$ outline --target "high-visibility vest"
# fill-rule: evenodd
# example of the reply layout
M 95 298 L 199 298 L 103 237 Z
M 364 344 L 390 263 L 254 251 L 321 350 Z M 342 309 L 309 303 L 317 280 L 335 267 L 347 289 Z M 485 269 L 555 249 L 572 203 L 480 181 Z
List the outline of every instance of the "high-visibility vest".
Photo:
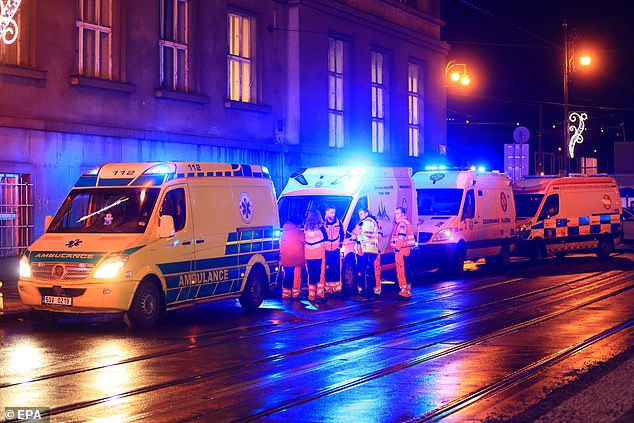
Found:
M 334 251 L 339 249 L 343 240 L 343 230 L 342 225 L 339 219 L 335 217 L 335 221 L 331 223 L 326 220 L 324 227 L 326 234 L 326 239 L 324 243 L 326 251 Z
M 306 260 L 315 259 L 320 259 L 324 257 L 324 249 L 325 231 L 322 227 L 315 229 L 304 229 L 304 251 Z
M 361 234 L 357 237 L 360 242 L 362 251 L 365 253 L 378 253 L 378 223 L 374 219 L 368 216 L 362 221 Z
M 415 238 L 411 226 L 410 222 L 405 218 L 395 224 L 392 236 L 391 243 L 392 247 L 396 250 L 404 250 L 403 252 L 408 254 L 411 247 L 415 245 Z

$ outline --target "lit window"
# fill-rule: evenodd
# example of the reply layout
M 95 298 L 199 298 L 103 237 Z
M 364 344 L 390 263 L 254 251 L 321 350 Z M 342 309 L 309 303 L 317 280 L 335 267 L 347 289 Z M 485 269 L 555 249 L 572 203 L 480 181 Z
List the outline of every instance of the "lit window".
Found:
M 255 70 L 254 63 L 255 47 L 254 42 L 255 26 L 255 22 L 253 18 L 233 13 L 228 15 L 229 54 L 228 55 L 228 95 L 229 99 L 242 102 L 255 102 Z
M 160 17 L 160 38 L 159 42 L 160 52 L 160 73 L 161 87 L 167 89 L 177 91 L 187 91 L 189 75 L 188 68 L 188 0 L 161 0 Z
M 421 114 L 423 88 L 421 82 L 421 65 L 414 63 L 408 63 L 408 143 L 409 144 L 408 151 L 409 156 L 414 157 L 418 157 L 422 149 L 424 152 L 423 143 L 421 136 L 421 122 L 420 118 Z
M 384 54 L 377 52 L 371 52 L 371 93 L 372 103 L 371 107 L 372 117 L 372 152 L 378 152 L 380 153 L 385 151 L 385 104 L 386 88 L 384 82 Z
M 77 31 L 78 57 L 78 73 L 84 76 L 107 79 L 112 79 L 112 5 L 111 0 L 78 0 L 79 6 L 79 18 L 76 23 Z
M 328 81 L 329 85 L 328 92 L 329 103 L 328 107 L 329 115 L 329 147 L 343 148 L 344 144 L 343 123 L 344 104 L 343 101 L 343 63 L 344 45 L 343 41 L 329 38 Z

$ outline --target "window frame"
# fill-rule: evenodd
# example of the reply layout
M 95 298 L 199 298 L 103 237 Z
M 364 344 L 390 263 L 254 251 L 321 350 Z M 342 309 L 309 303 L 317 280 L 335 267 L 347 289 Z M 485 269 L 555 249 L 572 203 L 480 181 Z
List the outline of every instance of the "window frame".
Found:
M 257 86 L 258 81 L 257 64 L 257 21 L 256 16 L 235 10 L 229 10 L 227 14 L 227 100 L 245 103 L 257 104 L 259 100 Z M 232 49 L 233 44 L 234 32 L 232 32 L 232 17 L 237 17 L 239 22 L 235 28 L 240 28 L 237 54 Z M 232 68 L 232 64 L 238 64 L 238 92 L 234 93 L 234 84 Z M 244 23 L 245 19 L 249 24 L 248 31 L 247 52 L 248 56 L 245 56 L 243 51 L 244 45 Z M 244 65 L 248 65 L 249 72 L 247 84 L 249 90 L 245 90 L 244 71 Z
M 345 144 L 344 121 L 345 88 L 344 81 L 345 52 L 346 46 L 345 41 L 334 37 L 328 37 L 328 126 L 329 130 L 328 143 L 329 147 L 338 148 L 343 148 Z
M 79 75 L 95 78 L 113 80 L 113 39 L 114 33 L 113 28 L 114 16 L 113 12 L 115 0 L 108 0 L 107 22 L 111 25 L 109 26 L 103 25 L 104 15 L 101 9 L 102 1 L 98 0 L 76 0 L 79 2 L 78 9 L 79 16 L 76 22 L 77 62 L 77 71 Z M 86 67 L 85 58 L 85 51 L 86 31 L 90 31 L 94 33 L 94 44 L 93 48 L 94 60 L 91 73 Z M 84 21 L 84 9 L 86 2 L 93 2 L 94 6 L 95 22 Z M 103 57 L 102 46 L 102 34 L 106 34 L 107 51 L 105 60 Z
M 190 47 L 190 0 L 172 0 L 172 10 L 173 14 L 170 20 L 172 24 L 170 36 L 174 39 L 168 39 L 166 24 L 166 17 L 165 2 L 169 0 L 160 0 L 159 9 L 159 55 L 160 59 L 159 68 L 159 75 L 160 87 L 167 90 L 182 92 L 189 92 L 191 88 Z M 169 79 L 166 79 L 166 49 L 171 49 L 171 68 L 172 74 Z M 184 5 L 182 22 L 179 19 L 180 14 L 179 3 Z M 180 52 L 183 54 L 183 58 L 182 69 L 180 64 L 179 57 Z M 178 40 L 180 34 L 182 34 L 184 40 Z M 178 28 L 181 23 L 183 24 L 184 28 Z
M 371 72 L 371 126 L 372 152 L 381 153 L 386 152 L 386 132 L 386 122 L 387 86 L 385 82 L 387 75 L 385 63 L 387 58 L 385 53 L 375 50 L 371 50 L 371 64 L 370 68 Z
M 409 157 L 419 157 L 422 151 L 424 155 L 424 141 L 422 120 L 423 100 L 423 96 L 424 88 L 422 84 L 422 64 L 418 62 L 409 60 L 408 65 L 408 153 Z

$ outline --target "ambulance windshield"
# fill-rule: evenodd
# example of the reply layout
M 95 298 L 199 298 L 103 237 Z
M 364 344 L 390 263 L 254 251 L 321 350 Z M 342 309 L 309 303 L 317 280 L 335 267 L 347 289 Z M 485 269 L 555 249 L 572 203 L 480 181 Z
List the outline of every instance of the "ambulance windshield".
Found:
M 294 216 L 299 217 L 303 222 L 308 211 L 313 210 L 319 210 L 323 218 L 327 206 L 335 207 L 335 214 L 342 222 L 352 199 L 350 196 L 328 195 L 299 195 L 297 196 L 283 196 L 279 199 L 278 204 L 280 222 L 282 225 Z
M 47 233 L 143 233 L 146 228 L 160 191 L 158 188 L 120 188 L 76 189 L 72 190 L 58 211 L 48 229 Z
M 427 189 L 417 189 L 418 207 L 418 215 L 445 216 L 457 216 L 459 212 L 464 190 L 456 188 L 429 188 Z
M 538 208 L 541 203 L 544 196 L 543 194 L 519 194 L 515 193 L 514 197 L 516 209 L 516 214 L 517 218 L 532 218 L 536 216 Z

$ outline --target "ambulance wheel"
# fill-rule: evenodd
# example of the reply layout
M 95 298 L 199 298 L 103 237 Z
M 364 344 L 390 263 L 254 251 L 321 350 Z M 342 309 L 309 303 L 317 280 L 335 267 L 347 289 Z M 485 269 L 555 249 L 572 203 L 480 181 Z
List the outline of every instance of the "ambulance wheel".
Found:
M 464 244 L 458 244 L 454 253 L 450 261 L 441 269 L 443 273 L 447 274 L 451 276 L 459 276 L 463 273 L 464 267 L 464 263 L 466 259 L 466 248 Z
M 602 236 L 599 241 L 596 251 L 596 255 L 600 258 L 605 258 L 609 257 L 612 252 L 614 248 L 612 239 L 607 236 Z
M 162 313 L 162 305 L 160 292 L 156 285 L 150 281 L 144 280 L 139 285 L 136 291 L 130 308 L 124 316 L 125 323 L 132 328 L 147 328 L 155 325 Z
M 265 291 L 265 282 L 266 276 L 259 268 L 253 268 L 249 274 L 244 290 L 239 298 L 239 301 L 243 308 L 250 310 L 257 309 L 263 302 Z
M 357 290 L 357 286 L 356 275 L 357 274 L 356 265 L 355 261 L 353 257 L 349 257 L 344 259 L 342 267 L 342 288 L 344 296 L 353 296 L 358 294 Z
M 534 241 L 533 239 L 531 246 L 530 245 L 529 257 L 531 261 L 537 261 L 545 257 L 546 256 L 546 252 L 545 247 L 542 241 L 535 239 Z
M 499 269 L 505 269 L 508 267 L 510 260 L 510 247 L 507 245 L 502 246 L 502 247 L 499 255 L 495 257 L 495 266 Z

